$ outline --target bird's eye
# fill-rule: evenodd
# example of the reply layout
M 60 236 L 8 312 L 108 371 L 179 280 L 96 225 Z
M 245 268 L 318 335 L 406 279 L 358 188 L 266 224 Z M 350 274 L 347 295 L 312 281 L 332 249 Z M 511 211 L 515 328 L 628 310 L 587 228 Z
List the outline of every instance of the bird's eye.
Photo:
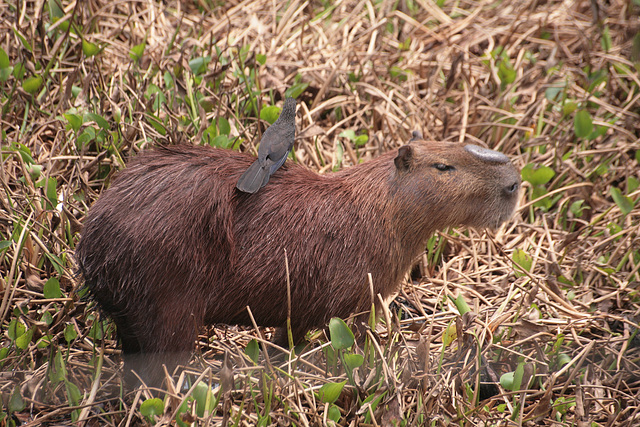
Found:
M 455 168 L 454 166 L 448 165 L 441 163 L 436 163 L 432 165 L 433 167 L 442 172 L 451 171 L 455 170 Z

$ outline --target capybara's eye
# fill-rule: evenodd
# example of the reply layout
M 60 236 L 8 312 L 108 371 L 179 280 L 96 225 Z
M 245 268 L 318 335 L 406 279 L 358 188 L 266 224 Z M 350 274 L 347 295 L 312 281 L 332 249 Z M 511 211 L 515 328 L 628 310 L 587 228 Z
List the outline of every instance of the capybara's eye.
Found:
M 441 163 L 436 163 L 432 165 L 432 166 L 438 170 L 443 172 L 456 170 L 455 169 L 455 167 L 450 165 L 448 165 Z

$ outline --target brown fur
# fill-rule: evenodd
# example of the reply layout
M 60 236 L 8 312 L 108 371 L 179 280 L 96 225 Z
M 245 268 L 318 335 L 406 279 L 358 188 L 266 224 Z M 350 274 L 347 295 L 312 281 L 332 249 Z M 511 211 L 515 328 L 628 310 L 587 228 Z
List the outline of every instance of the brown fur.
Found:
M 371 301 L 367 273 L 372 273 L 374 292 L 386 297 L 393 294 L 435 230 L 457 225 L 495 228 L 511 216 L 516 203 L 519 174 L 510 163 L 490 162 L 472 155 L 457 144 L 417 141 L 358 166 L 322 176 L 290 162 L 273 175 L 268 185 L 255 194 L 240 193 L 234 184 L 255 158 L 242 153 L 205 147 L 182 146 L 146 151 L 135 158 L 90 210 L 76 255 L 83 278 L 101 309 L 114 318 L 126 362 L 150 382 L 158 379 L 158 362 L 178 363 L 192 350 L 200 325 L 219 323 L 251 325 L 245 306 L 249 305 L 258 325 L 284 327 L 287 319 L 287 297 L 284 249 L 288 255 L 291 289 L 291 325 L 297 342 L 310 329 L 324 327 L 332 316 L 346 318 L 352 313 L 369 310 Z M 453 165 L 457 170 L 443 172 L 433 167 L 437 163 Z

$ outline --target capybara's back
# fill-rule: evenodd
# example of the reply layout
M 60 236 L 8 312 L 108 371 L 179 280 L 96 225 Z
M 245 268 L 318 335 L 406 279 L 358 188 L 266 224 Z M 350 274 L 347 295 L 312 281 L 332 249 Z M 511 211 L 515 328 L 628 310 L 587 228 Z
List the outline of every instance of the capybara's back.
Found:
M 298 342 L 310 328 L 324 327 L 331 317 L 344 317 L 370 309 L 371 299 L 367 274 L 372 273 L 375 293 L 387 297 L 393 294 L 434 230 L 450 226 L 497 227 L 513 214 L 520 182 L 518 172 L 503 154 L 475 146 L 417 141 L 362 164 L 324 177 L 295 164 L 285 165 L 273 175 L 267 185 L 254 194 L 242 193 L 235 187 L 239 177 L 255 159 L 245 154 L 216 148 L 184 146 L 149 150 L 137 156 L 90 209 L 76 253 L 81 272 L 95 302 L 114 319 L 127 366 L 154 384 L 161 377 L 160 362 L 172 366 L 185 360 L 192 350 L 200 326 L 218 323 L 251 325 L 247 305 L 259 326 L 285 327 L 287 319 L 287 279 L 285 267 L 285 250 L 288 258 L 291 293 L 291 322 L 294 339 Z

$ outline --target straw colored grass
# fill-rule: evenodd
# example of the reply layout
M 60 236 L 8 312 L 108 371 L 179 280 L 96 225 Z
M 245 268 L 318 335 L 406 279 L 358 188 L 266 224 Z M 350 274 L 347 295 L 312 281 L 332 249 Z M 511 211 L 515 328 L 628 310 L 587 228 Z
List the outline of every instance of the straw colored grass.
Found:
M 61 425 L 73 422 L 89 425 L 128 425 L 162 422 L 199 425 L 330 425 L 337 412 L 339 425 L 637 425 L 640 421 L 640 374 L 637 331 L 640 308 L 639 166 L 640 156 L 640 7 L 636 1 L 534 1 L 488 2 L 415 0 L 397 1 L 192 1 L 11 1 L 0 4 L 0 64 L 1 152 L 0 183 L 0 289 L 2 425 Z M 335 402 L 324 402 L 318 391 L 323 384 L 348 380 L 343 365 L 326 363 L 327 340 L 316 333 L 312 349 L 286 365 L 262 362 L 255 367 L 243 351 L 258 332 L 219 325 L 202 331 L 196 356 L 187 371 L 212 387 L 216 406 L 199 415 L 184 374 L 167 387 L 162 415 L 145 417 L 140 404 L 152 396 L 148 390 L 121 390 L 119 350 L 112 325 L 80 295 L 73 254 L 87 210 L 130 156 L 153 145 L 217 143 L 253 153 L 266 124 L 258 119 L 261 109 L 281 102 L 286 91 L 298 90 L 298 130 L 294 160 L 326 174 L 401 146 L 417 128 L 429 139 L 481 144 L 507 153 L 524 173 L 524 188 L 517 216 L 496 233 L 456 230 L 439 233 L 373 334 L 366 348 L 351 349 L 367 358 Z M 523 380 L 514 391 L 498 380 L 510 371 Z M 491 382 L 493 395 L 482 401 L 480 382 Z M 465 300 L 471 311 L 461 316 L 457 297 Z

